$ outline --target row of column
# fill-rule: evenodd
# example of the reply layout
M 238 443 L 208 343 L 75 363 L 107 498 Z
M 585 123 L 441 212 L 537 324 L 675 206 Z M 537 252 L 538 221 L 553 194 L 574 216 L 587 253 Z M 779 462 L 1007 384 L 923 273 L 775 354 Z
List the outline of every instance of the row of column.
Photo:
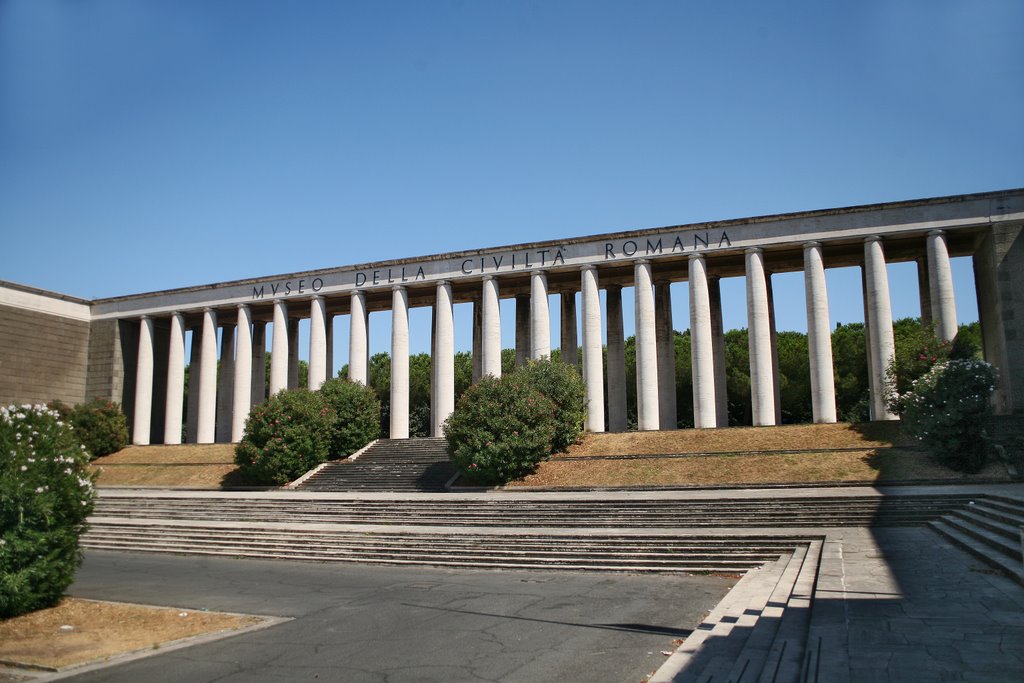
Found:
M 201 328 L 193 337 L 193 378 L 190 388 L 189 417 L 198 443 L 240 440 L 250 407 L 262 399 L 266 323 L 253 324 L 249 306 L 239 305 L 236 325 L 224 328 L 221 353 L 221 386 L 218 392 L 217 373 L 203 370 L 217 367 L 217 312 L 205 309 Z M 674 333 L 669 283 L 653 281 L 650 261 L 634 261 L 637 412 L 639 430 L 673 429 L 676 425 Z M 694 426 L 708 428 L 727 425 L 724 340 L 718 279 L 709 277 L 705 257 L 691 253 L 688 268 Z M 773 303 L 762 251 L 754 247 L 744 252 L 753 425 L 758 426 L 778 424 L 779 410 Z M 803 248 L 809 358 L 814 422 L 836 422 L 836 410 L 828 303 L 821 243 L 809 242 Z M 886 368 L 894 352 L 891 308 L 882 239 L 874 235 L 864 241 L 863 289 L 869 360 L 872 419 L 894 419 L 885 405 Z M 605 429 L 605 385 L 598 273 L 594 266 L 583 266 L 579 277 L 582 297 L 582 369 L 589 405 L 586 428 L 596 433 Z M 432 329 L 432 427 L 436 435 L 454 408 L 454 323 L 451 284 L 443 280 L 437 286 Z M 392 291 L 391 386 L 391 438 L 409 437 L 409 342 L 408 293 L 398 285 Z M 620 285 L 606 287 L 608 426 L 613 432 L 626 429 L 625 355 Z M 550 322 L 546 273 L 534 270 L 530 277 L 530 295 L 516 300 L 517 361 L 550 356 Z M 941 340 L 952 340 L 957 328 L 950 264 L 943 232 L 934 231 L 928 234 L 926 259 L 929 313 Z M 498 279 L 484 276 L 474 334 L 474 351 L 479 350 L 478 374 L 501 375 L 501 334 Z M 286 301 L 273 303 L 273 348 L 289 352 L 271 354 L 270 394 L 297 385 L 298 349 L 297 321 L 289 320 Z M 185 320 L 176 312 L 171 319 L 164 443 L 181 443 Z M 141 318 L 132 440 L 137 444 L 149 443 L 153 380 L 153 320 Z M 331 375 L 331 326 L 324 298 L 316 295 L 310 302 L 309 388 L 317 389 Z M 368 318 L 364 292 L 351 293 L 349 379 L 368 383 Z M 573 292 L 562 296 L 562 359 L 576 365 L 576 310 Z M 217 413 L 221 416 L 221 433 L 217 433 Z

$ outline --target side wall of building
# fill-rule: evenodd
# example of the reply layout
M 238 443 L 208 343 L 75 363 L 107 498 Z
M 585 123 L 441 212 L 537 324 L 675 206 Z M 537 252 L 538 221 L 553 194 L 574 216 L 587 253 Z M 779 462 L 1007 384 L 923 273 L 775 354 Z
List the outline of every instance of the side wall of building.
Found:
M 85 401 L 90 339 L 89 309 L 87 305 L 36 290 L 0 286 L 0 404 L 45 403 L 56 399 L 71 404 Z
M 985 357 L 1000 370 L 994 400 L 997 413 L 1024 414 L 1024 224 L 998 224 L 982 236 L 974 256 L 976 286 Z

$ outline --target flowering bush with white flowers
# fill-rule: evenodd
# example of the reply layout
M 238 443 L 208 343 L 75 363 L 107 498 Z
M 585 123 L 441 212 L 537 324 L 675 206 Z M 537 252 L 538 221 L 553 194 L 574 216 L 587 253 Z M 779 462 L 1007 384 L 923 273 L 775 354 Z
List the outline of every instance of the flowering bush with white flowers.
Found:
M 4 618 L 56 604 L 71 581 L 82 557 L 77 542 L 92 509 L 95 493 L 92 478 L 87 468 L 88 454 L 58 412 L 42 405 L 0 407 L 0 617 Z
M 903 427 L 921 442 L 940 462 L 957 471 L 974 472 L 980 471 L 986 462 L 989 447 L 984 430 L 991 412 L 991 397 L 995 383 L 995 372 L 991 364 L 978 360 L 951 360 L 935 364 L 931 370 L 914 382 L 910 391 L 901 397 Z

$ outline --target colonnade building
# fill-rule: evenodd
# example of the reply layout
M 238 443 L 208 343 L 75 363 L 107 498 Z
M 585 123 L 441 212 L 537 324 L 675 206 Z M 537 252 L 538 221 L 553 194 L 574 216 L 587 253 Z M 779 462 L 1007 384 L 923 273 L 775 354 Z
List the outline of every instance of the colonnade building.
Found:
M 368 314 L 391 311 L 391 438 L 409 436 L 409 309 L 432 307 L 432 425 L 436 434 L 455 406 L 454 303 L 472 303 L 474 377 L 501 374 L 501 328 L 514 325 L 519 358 L 551 355 L 549 295 L 560 295 L 561 359 L 581 366 L 590 407 L 585 428 L 594 432 L 626 429 L 626 379 L 622 288 L 632 288 L 635 315 L 637 422 L 641 431 L 676 427 L 674 348 L 670 283 L 688 281 L 692 361 L 693 424 L 700 429 L 726 425 L 725 367 L 720 278 L 745 277 L 753 425 L 777 424 L 779 412 L 771 275 L 803 270 L 814 421 L 835 422 L 836 403 L 825 269 L 854 266 L 862 268 L 862 291 L 846 293 L 862 299 L 866 324 L 872 420 L 893 419 L 884 403 L 885 370 L 895 346 L 886 263 L 914 261 L 918 268 L 922 317 L 933 324 L 940 338 L 951 339 L 958 329 L 949 257 L 972 256 L 985 356 L 1000 372 L 994 400 L 997 413 L 1024 413 L 1024 190 L 1003 191 L 694 224 L 372 263 L 88 301 L 0 282 L 0 402 L 80 401 L 101 396 L 121 403 L 129 418 L 133 443 L 202 443 L 239 441 L 250 408 L 263 399 L 266 381 L 271 393 L 298 385 L 299 319 L 308 318 L 308 385 L 315 389 L 335 373 L 332 333 L 335 316 L 349 316 L 349 378 L 368 382 Z M 192 331 L 188 411 L 183 415 L 186 330 Z M 500 299 L 515 298 L 515 320 L 501 319 Z M 268 336 L 273 340 L 268 379 L 264 362 Z M 607 336 L 607 371 L 602 358 L 602 333 Z M 577 315 L 581 318 L 582 340 L 577 339 Z

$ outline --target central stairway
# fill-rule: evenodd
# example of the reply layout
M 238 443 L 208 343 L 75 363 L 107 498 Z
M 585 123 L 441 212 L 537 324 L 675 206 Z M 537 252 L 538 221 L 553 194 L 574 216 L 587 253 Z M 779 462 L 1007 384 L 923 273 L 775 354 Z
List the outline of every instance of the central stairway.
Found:
M 377 441 L 356 458 L 340 460 L 328 463 L 295 488 L 299 490 L 330 492 L 351 492 L 374 491 L 399 492 L 444 492 L 447 481 L 455 474 L 455 469 L 448 456 L 445 438 L 416 438 L 412 439 L 381 439 Z

